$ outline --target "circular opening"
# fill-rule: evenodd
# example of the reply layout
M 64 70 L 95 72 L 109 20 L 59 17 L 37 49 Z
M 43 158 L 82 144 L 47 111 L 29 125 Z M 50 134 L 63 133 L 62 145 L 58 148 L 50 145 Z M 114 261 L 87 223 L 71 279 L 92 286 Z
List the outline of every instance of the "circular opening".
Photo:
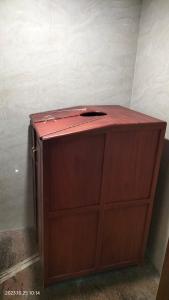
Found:
M 99 116 L 108 115 L 104 112 L 96 111 L 89 111 L 87 112 L 81 113 L 80 116 L 85 116 L 83 117 L 87 116 L 85 117 Z

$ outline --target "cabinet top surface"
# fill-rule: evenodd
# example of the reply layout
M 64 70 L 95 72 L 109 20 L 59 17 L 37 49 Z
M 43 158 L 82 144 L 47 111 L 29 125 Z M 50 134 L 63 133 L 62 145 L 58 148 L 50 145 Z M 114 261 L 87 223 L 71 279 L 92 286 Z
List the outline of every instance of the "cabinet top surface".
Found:
M 113 126 L 119 127 L 125 125 L 131 125 L 158 124 L 162 126 L 166 126 L 166 122 L 160 120 L 138 112 L 132 110 L 118 105 L 108 105 L 106 106 L 80 106 L 67 108 L 39 113 L 31 114 L 30 117 L 32 125 L 36 131 L 38 136 L 43 140 L 55 137 L 62 136 L 85 131 Z

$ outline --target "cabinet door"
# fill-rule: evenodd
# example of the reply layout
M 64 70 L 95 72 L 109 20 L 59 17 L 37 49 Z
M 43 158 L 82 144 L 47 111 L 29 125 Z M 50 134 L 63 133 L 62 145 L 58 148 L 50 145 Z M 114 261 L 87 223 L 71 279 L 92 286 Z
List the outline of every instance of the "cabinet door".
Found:
M 103 192 L 104 202 L 108 203 L 120 201 L 124 201 L 142 199 L 146 199 L 150 197 L 151 189 L 151 185 L 156 158 L 157 148 L 158 146 L 159 130 L 148 129 L 142 128 L 144 129 L 140 129 L 112 132 L 108 133 L 107 137 L 105 154 L 105 158 L 103 182 Z
M 47 165 L 48 179 L 48 196 L 49 210 L 54 211 L 60 209 L 75 208 L 89 206 L 98 204 L 100 200 L 100 194 L 102 175 L 102 168 L 104 152 L 104 135 L 84 135 L 78 136 L 61 138 L 56 140 L 52 140 L 48 142 L 48 151 L 47 155 L 48 159 Z
M 74 212 L 70 212 L 59 215 L 55 218 L 48 220 L 49 224 L 47 240 L 48 254 L 48 278 L 54 277 L 69 276 L 74 275 L 80 272 L 84 272 L 88 271 L 93 270 L 95 266 L 96 248 L 97 242 L 98 220 L 98 211 L 90 211 L 78 213 Z
M 103 230 L 102 250 L 101 255 L 101 267 L 108 267 L 112 265 L 121 264 L 133 262 L 138 262 L 141 256 L 142 252 L 142 247 L 144 235 L 146 218 L 147 210 L 147 204 L 142 206 L 137 206 L 133 207 L 129 206 L 116 207 L 105 211 L 104 215 Z

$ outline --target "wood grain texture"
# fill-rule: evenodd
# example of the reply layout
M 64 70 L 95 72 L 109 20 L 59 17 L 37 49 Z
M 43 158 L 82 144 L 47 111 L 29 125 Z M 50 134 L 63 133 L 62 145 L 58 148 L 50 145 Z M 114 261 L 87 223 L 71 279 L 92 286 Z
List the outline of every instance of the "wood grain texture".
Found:
M 140 251 L 142 247 L 142 243 L 144 234 L 144 229 L 147 211 L 147 205 L 135 206 L 130 206 L 114 207 L 110 209 L 106 209 L 104 212 L 103 231 L 102 249 L 101 258 L 101 267 L 109 267 L 115 264 L 130 261 L 135 261 L 139 262 L 140 258 Z
M 38 136 L 42 139 L 48 139 L 59 136 L 63 136 L 85 131 L 89 131 L 95 129 L 99 129 L 109 127 L 114 125 L 116 127 L 122 127 L 128 125 L 134 125 L 139 127 L 148 125 L 153 124 L 158 126 L 159 122 L 165 123 L 157 119 L 135 111 L 129 109 L 118 105 L 106 106 L 91 106 L 81 106 L 55 111 L 51 111 L 40 113 L 30 115 L 31 121 L 36 131 Z M 82 112 L 78 109 L 84 109 L 88 112 L 103 112 L 107 115 L 95 116 L 81 116 Z
M 90 211 L 86 213 L 82 211 L 81 213 L 71 212 L 73 213 L 67 214 L 59 215 L 55 218 L 50 219 L 49 225 L 49 229 L 48 244 L 50 245 L 48 253 L 49 267 L 49 277 L 56 276 L 60 276 L 86 270 L 94 269 L 95 265 L 95 261 L 97 240 L 98 221 L 99 221 L 97 212 L 90 212 Z
M 49 200 L 50 211 L 53 211 L 57 209 L 61 209 L 79 207 L 98 204 L 101 184 L 103 156 L 104 154 L 104 135 L 94 135 L 92 136 L 83 136 L 67 138 L 64 138 L 59 141 L 53 140 L 48 143 L 48 158 L 49 177 L 55 179 L 50 181 L 48 202 Z
M 137 130 L 110 132 L 107 136 L 108 141 L 106 149 L 105 158 L 104 170 L 105 176 L 103 176 L 103 192 L 105 199 L 106 203 L 110 203 L 114 201 L 128 201 L 138 199 L 147 199 L 150 197 L 150 193 L 152 177 L 155 164 L 157 146 L 158 146 L 159 131 L 155 130 L 147 129 L 140 129 L 142 130 Z
M 154 195 L 158 173 L 163 140 L 166 126 L 165 122 L 158 120 L 118 106 L 96 107 L 88 107 L 86 111 L 91 113 L 86 117 L 80 116 L 80 107 L 76 111 L 76 116 L 72 117 L 69 108 L 68 117 L 61 119 L 62 123 L 52 120 L 55 125 L 49 121 L 39 120 L 49 113 L 37 114 L 31 117 L 31 123 L 36 132 L 38 151 L 37 170 L 39 186 L 38 191 L 38 202 L 39 234 L 44 274 L 44 285 L 46 286 L 50 283 L 72 277 L 76 277 L 95 272 L 99 272 L 107 268 L 125 266 L 142 262 L 144 255 L 151 219 Z M 79 118 L 86 118 L 86 124 L 65 129 L 65 124 L 79 123 Z M 93 112 L 104 111 L 107 115 L 96 116 L 91 116 Z M 51 113 L 55 117 L 65 114 L 65 110 Z M 62 130 L 61 137 L 56 131 Z M 43 137 L 47 132 L 47 139 Z M 44 131 L 39 131 L 42 126 Z

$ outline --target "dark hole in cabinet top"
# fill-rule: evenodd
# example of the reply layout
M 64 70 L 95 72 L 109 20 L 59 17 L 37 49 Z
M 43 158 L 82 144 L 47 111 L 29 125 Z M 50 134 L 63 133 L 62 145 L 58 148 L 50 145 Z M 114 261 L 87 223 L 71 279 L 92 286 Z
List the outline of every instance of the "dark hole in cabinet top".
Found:
M 90 111 L 82 113 L 81 112 L 80 116 L 87 117 L 102 116 L 107 115 L 107 113 L 99 111 Z

